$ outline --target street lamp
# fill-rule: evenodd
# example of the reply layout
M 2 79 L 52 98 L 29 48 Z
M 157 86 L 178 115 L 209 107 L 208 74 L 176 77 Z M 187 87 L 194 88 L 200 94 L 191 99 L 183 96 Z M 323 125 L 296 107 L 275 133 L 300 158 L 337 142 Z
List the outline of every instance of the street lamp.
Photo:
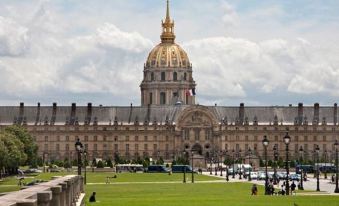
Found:
M 316 191 L 320 191 L 320 187 L 319 176 L 320 171 L 319 170 L 319 152 L 320 150 L 319 145 L 316 145 L 315 151 L 317 164 L 317 186 Z
M 84 182 L 85 186 L 87 182 L 87 173 L 86 175 L 87 171 L 87 168 L 86 170 L 87 166 L 87 151 L 86 150 L 83 152 L 85 160 L 84 165 Z
M 290 190 L 289 181 L 289 144 L 291 139 L 287 132 L 285 136 L 284 137 L 284 142 L 286 146 L 286 195 L 289 195 L 289 188 Z
M 267 149 L 269 142 L 266 135 L 265 134 L 263 141 L 262 139 L 262 143 L 264 147 L 265 164 L 265 195 L 269 195 L 268 186 L 268 178 L 267 163 Z
M 279 153 L 278 155 L 278 150 L 277 145 L 274 145 L 273 149 L 274 153 L 274 171 L 273 184 L 276 185 L 277 183 L 277 163 L 278 157 Z
M 79 138 L 78 138 L 75 144 L 75 147 L 78 154 L 78 162 L 77 160 L 78 166 L 78 175 L 81 175 L 81 164 L 82 166 L 81 159 L 81 154 L 83 147 L 82 143 L 81 143 Z
M 335 148 L 335 152 L 336 158 L 335 156 L 336 171 L 336 187 L 334 193 L 339 193 L 338 180 L 339 169 L 338 168 L 338 146 L 339 144 L 337 140 L 336 140 L 334 144 Z
M 184 165 L 183 178 L 183 183 L 186 183 L 186 165 Z M 184 157 L 185 157 L 186 154 L 185 150 L 183 153 Z
M 210 159 L 210 175 L 212 175 L 212 166 L 213 160 L 213 156 L 211 154 Z
M 326 167 L 327 163 L 327 150 L 325 150 L 324 153 L 325 168 L 324 174 L 324 178 L 327 179 L 327 165 Z
M 241 157 L 241 152 L 242 152 L 240 148 L 239 147 L 238 153 L 238 157 L 240 161 L 241 165 L 242 164 Z M 242 178 L 242 173 L 241 169 L 243 168 L 240 168 L 239 171 L 239 180 L 243 179 Z
M 251 166 L 250 160 L 251 162 L 251 156 L 252 152 L 250 146 L 248 149 L 248 164 Z M 249 170 L 248 173 L 249 171 L 248 176 L 248 181 L 251 181 L 251 171 L 249 168 Z
M 192 178 L 191 182 L 194 183 L 194 171 L 193 160 L 194 156 L 193 158 L 194 152 L 194 150 L 191 151 L 192 164 L 192 168 L 191 175 L 192 173 Z
M 303 170 L 302 163 L 304 150 L 303 150 L 302 146 L 300 146 L 299 151 L 301 159 L 300 162 L 300 169 L 301 175 L 300 188 L 298 189 L 303 190 L 304 190 L 303 183 L 303 172 L 304 172 Z
M 217 150 L 214 160 L 215 160 L 214 163 L 215 176 L 217 176 L 217 171 L 219 164 L 219 158 L 218 160 L 219 157 L 218 152 Z
M 233 163 L 232 179 L 236 178 L 235 177 L 235 151 L 236 150 L 232 149 L 232 153 Z
M 223 164 L 222 158 L 223 154 L 223 151 L 220 151 L 220 157 L 221 165 L 220 172 L 220 176 L 223 176 L 223 166 L 222 168 Z

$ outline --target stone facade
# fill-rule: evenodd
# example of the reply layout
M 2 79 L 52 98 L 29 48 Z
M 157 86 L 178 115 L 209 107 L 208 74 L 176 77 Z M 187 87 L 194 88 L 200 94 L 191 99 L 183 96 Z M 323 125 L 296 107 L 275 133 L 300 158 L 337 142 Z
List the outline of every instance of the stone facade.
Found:
M 78 138 L 84 144 L 90 159 L 97 158 L 112 159 L 116 153 L 128 159 L 134 159 L 138 157 L 151 157 L 156 160 L 161 157 L 169 161 L 178 156 L 182 156 L 184 151 L 194 150 L 199 158 L 209 161 L 212 156 L 219 155 L 223 157 L 229 156 L 246 157 L 248 149 L 251 148 L 253 157 L 261 157 L 263 153 L 262 139 L 265 134 L 270 142 L 268 150 L 269 159 L 273 159 L 272 148 L 276 145 L 282 158 L 285 154 L 285 146 L 282 139 L 288 131 L 291 138 L 290 155 L 295 158 L 299 156 L 298 151 L 301 146 L 305 151 L 304 158 L 313 159 L 312 152 L 316 145 L 320 145 L 321 155 L 329 158 L 333 156 L 333 143 L 339 136 L 338 116 L 337 105 L 320 107 L 317 103 L 312 106 L 305 106 L 301 103 L 296 106 L 281 106 L 245 107 L 244 103 L 237 107 L 211 106 L 195 105 L 195 97 L 187 94 L 187 90 L 194 90 L 196 85 L 192 76 L 192 66 L 186 53 L 174 41 L 174 24 L 169 15 L 169 9 L 167 5 L 167 15 L 162 24 L 163 30 L 161 37 L 162 42 L 151 51 L 144 67 L 144 79 L 141 85 L 141 106 L 111 107 L 94 106 L 90 103 L 86 106 L 77 107 L 75 103 L 70 106 L 59 106 L 55 103 L 51 106 L 26 106 L 22 103 L 18 106 L 0 107 L 0 127 L 13 124 L 22 125 L 28 129 L 34 136 L 39 146 L 39 154 L 47 161 L 59 159 L 77 159 L 74 144 Z
M 208 161 L 210 157 L 215 155 L 221 151 L 226 155 L 233 156 L 231 150 L 235 150 L 236 156 L 246 157 L 248 148 L 252 149 L 254 155 L 260 157 L 263 153 L 262 139 L 266 134 L 270 142 L 268 150 L 269 158 L 273 158 L 272 147 L 277 144 L 281 156 L 284 157 L 285 146 L 283 142 L 283 138 L 288 130 L 291 137 L 290 152 L 291 156 L 298 157 L 298 149 L 302 146 L 305 151 L 304 158 L 312 160 L 312 155 L 315 145 L 320 145 L 321 155 L 325 155 L 325 150 L 328 159 L 333 156 L 333 143 L 339 136 L 337 104 L 331 107 L 320 107 L 318 103 L 312 107 L 299 104 L 297 108 L 292 106 L 284 107 L 245 107 L 243 103 L 238 107 L 230 107 L 191 105 L 134 107 L 94 107 L 90 104 L 86 107 L 78 107 L 74 104 L 70 107 L 59 107 L 55 104 L 50 107 L 33 106 L 26 107 L 22 104 L 18 107 L 0 107 L 0 127 L 13 124 L 23 125 L 33 134 L 39 146 L 39 153 L 46 161 L 60 159 L 77 159 L 74 144 L 78 137 L 88 152 L 89 159 L 96 158 L 113 159 L 115 153 L 129 159 L 134 159 L 139 156 L 157 158 L 161 157 L 167 160 L 183 155 L 183 151 L 194 150 Z

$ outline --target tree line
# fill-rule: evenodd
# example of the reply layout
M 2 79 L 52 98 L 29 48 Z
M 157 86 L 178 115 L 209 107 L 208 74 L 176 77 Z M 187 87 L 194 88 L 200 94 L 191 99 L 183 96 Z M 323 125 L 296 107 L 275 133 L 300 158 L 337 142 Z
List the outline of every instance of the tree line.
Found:
M 32 135 L 24 128 L 20 126 L 14 125 L 0 129 L 0 179 L 5 174 L 11 175 L 12 174 L 17 174 L 19 166 L 27 165 L 33 167 L 37 167 L 37 155 L 38 147 Z

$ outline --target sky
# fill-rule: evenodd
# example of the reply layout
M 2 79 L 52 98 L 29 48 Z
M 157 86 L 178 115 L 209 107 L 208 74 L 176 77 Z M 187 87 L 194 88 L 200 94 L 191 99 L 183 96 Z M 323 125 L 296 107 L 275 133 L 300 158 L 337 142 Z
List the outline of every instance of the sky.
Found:
M 242 102 L 249 106 L 297 105 L 300 101 L 307 105 L 312 105 L 317 102 L 321 105 L 333 105 L 339 98 L 339 1 L 335 0 L 208 0 L 170 0 L 170 14 L 175 23 L 176 42 L 185 49 L 193 65 L 193 77 L 197 84 L 196 91 L 196 102 L 205 105 L 237 106 Z M 143 66 L 151 49 L 160 42 L 161 22 L 165 15 L 166 0 L 160 0 L 17 0 L 0 0 L 0 105 L 18 105 L 21 101 L 28 105 L 36 105 L 38 101 L 43 105 L 51 105 L 56 102 L 60 105 L 70 105 L 75 102 L 79 105 L 85 105 L 91 101 L 94 105 L 117 106 L 140 105 L 140 85 L 143 74 Z

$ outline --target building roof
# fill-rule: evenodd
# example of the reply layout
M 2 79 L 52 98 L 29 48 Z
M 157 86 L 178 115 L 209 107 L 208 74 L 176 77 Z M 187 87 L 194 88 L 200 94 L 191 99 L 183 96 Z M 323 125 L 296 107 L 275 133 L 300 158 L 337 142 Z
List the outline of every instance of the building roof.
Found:
M 87 124 L 91 125 L 96 124 L 102 125 L 117 124 L 143 124 L 147 123 L 151 124 L 155 121 L 163 124 L 167 122 L 170 123 L 176 122 L 178 118 L 183 112 L 183 111 L 192 106 L 186 105 L 176 105 L 157 106 L 153 105 L 148 107 L 134 106 L 127 107 L 103 106 L 93 106 L 90 104 L 87 106 L 76 106 L 75 104 L 71 106 L 39 106 L 25 106 L 22 104 L 19 106 L 0 106 L 0 125 L 10 125 L 14 123 L 18 124 L 37 125 L 73 125 L 77 124 L 82 125 Z M 297 106 L 273 106 L 251 107 L 239 106 L 241 107 L 213 106 L 205 107 L 214 114 L 215 118 L 220 122 L 228 124 L 247 124 L 251 125 L 256 122 L 260 125 L 272 124 L 276 123 L 285 125 L 292 124 L 311 124 L 315 121 L 320 124 L 332 124 L 337 123 L 338 114 L 336 105 L 331 107 L 330 106 L 320 107 L 304 106 L 301 105 Z

